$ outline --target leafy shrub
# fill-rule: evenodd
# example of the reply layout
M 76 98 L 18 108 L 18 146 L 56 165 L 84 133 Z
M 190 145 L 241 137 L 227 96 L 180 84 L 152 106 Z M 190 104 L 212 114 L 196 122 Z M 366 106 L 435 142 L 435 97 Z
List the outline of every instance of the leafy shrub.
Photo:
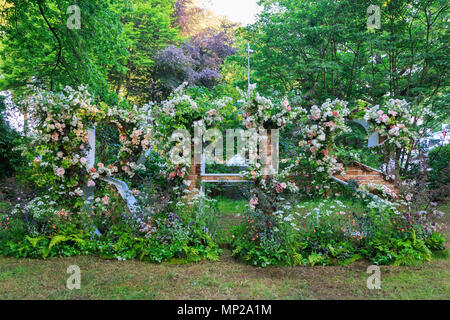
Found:
M 259 266 L 309 264 L 313 266 L 319 264 L 334 264 L 345 265 L 361 258 L 365 258 L 376 264 L 413 265 L 431 260 L 433 250 L 443 250 L 444 236 L 440 233 L 439 224 L 429 222 L 430 217 L 423 214 L 410 215 L 408 212 L 400 213 L 394 205 L 386 201 L 366 203 L 367 212 L 358 214 L 351 211 L 340 201 L 327 202 L 322 200 L 318 205 L 309 212 L 298 214 L 298 220 L 294 222 L 287 219 L 277 219 L 273 216 L 262 215 L 252 211 L 245 216 L 242 224 L 233 229 L 233 255 L 251 264 Z
M 429 152 L 429 166 L 431 170 L 428 176 L 429 185 L 431 189 L 435 189 L 439 187 L 439 186 L 450 185 L 450 144 L 441 147 L 437 147 Z
M 294 265 L 303 264 L 303 257 L 298 253 L 297 248 L 293 245 L 296 241 L 294 234 L 291 230 L 287 230 L 290 226 L 283 224 L 281 230 L 275 218 L 269 215 L 250 211 L 247 215 L 243 217 L 243 223 L 237 227 L 233 228 L 232 235 L 233 240 L 232 244 L 233 250 L 233 255 L 245 261 L 257 266 L 265 267 L 271 265 Z
M 125 208 L 116 195 L 112 194 L 95 200 L 90 212 L 81 211 L 76 213 L 71 213 L 62 208 L 48 196 L 38 197 L 26 203 L 19 204 L 7 215 L 0 218 L 0 254 L 9 256 L 39 258 L 58 257 L 86 254 L 97 255 L 104 258 L 110 258 L 122 260 L 131 259 L 137 259 L 153 262 L 161 262 L 176 258 L 186 262 L 195 262 L 204 259 L 217 260 L 220 250 L 202 220 L 192 219 L 192 211 L 186 211 L 180 216 L 174 212 L 168 213 L 161 211 L 148 216 L 144 224 L 139 224 L 127 213 Z
M 14 150 L 14 147 L 19 143 L 20 139 L 19 133 L 12 129 L 4 119 L 5 106 L 4 101 L 5 97 L 0 94 L 0 178 L 7 176 L 12 176 L 15 170 L 15 168 L 21 164 L 20 157 L 20 153 Z

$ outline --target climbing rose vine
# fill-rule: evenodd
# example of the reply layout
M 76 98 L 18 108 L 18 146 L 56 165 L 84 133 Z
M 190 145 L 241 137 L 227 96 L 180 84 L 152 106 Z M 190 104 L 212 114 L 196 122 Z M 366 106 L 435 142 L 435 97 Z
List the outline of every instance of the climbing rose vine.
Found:
M 338 162 L 336 158 L 333 154 L 333 148 L 336 137 L 342 133 L 350 131 L 350 129 L 346 124 L 346 118 L 349 114 L 349 110 L 345 101 L 337 100 L 332 101 L 329 99 L 320 106 L 313 105 L 309 111 L 303 110 L 303 123 L 300 129 L 302 138 L 298 145 L 304 149 L 310 163 L 314 166 L 316 171 L 320 173 L 325 171 L 329 175 L 339 172 L 343 173 L 344 169 L 343 164 Z M 303 155 L 295 160 L 298 166 Z
M 417 129 L 423 126 L 424 117 L 433 115 L 430 109 L 426 107 L 420 110 L 420 112 L 415 112 L 410 104 L 404 100 L 394 99 L 390 99 L 383 106 L 376 105 L 366 110 L 363 118 L 370 124 L 373 131 L 378 132 L 381 137 L 386 138 L 383 142 L 384 144 L 393 146 L 399 148 L 409 145 L 412 141 L 417 140 L 420 136 L 420 130 Z
M 150 120 L 145 111 L 135 107 L 131 110 L 124 110 L 117 107 L 108 108 L 104 103 L 95 104 L 93 98 L 85 86 L 81 86 L 76 89 L 67 86 L 61 93 L 47 92 L 34 88 L 34 92 L 20 102 L 33 112 L 33 117 L 36 121 L 29 145 L 23 151 L 24 156 L 32 162 L 31 178 L 40 185 L 51 183 L 50 190 L 62 196 L 83 196 L 85 186 L 94 187 L 98 178 L 115 174 L 124 173 L 129 176 L 133 176 L 135 170 L 146 168 L 136 162 L 141 152 L 150 148 L 151 131 L 148 125 Z M 90 148 L 89 139 L 90 131 L 94 129 L 98 122 L 106 123 L 109 121 L 118 127 L 122 144 L 116 162 L 112 164 L 99 163 L 95 166 L 89 166 L 88 153 Z M 103 111 L 108 109 L 107 114 Z
M 281 128 L 285 126 L 297 117 L 299 110 L 297 107 L 291 106 L 290 102 L 286 99 L 282 99 L 281 101 L 272 101 L 271 99 L 261 96 L 256 90 L 256 85 L 251 85 L 247 93 L 239 90 L 242 98 L 239 102 L 242 106 L 243 113 L 243 125 L 248 129 L 274 129 Z

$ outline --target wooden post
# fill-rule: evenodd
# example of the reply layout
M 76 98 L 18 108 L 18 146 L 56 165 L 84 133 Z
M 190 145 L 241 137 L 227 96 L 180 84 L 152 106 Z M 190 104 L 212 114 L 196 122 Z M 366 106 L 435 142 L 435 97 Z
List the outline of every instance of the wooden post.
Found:
M 96 134 L 95 127 L 93 124 L 88 130 L 88 139 L 89 149 L 86 156 L 88 165 L 87 169 L 90 170 L 94 167 L 95 163 L 95 148 Z M 86 208 L 90 209 L 88 208 L 93 204 L 94 198 L 94 187 L 89 187 L 86 185 L 83 189 L 83 195 L 86 207 Z

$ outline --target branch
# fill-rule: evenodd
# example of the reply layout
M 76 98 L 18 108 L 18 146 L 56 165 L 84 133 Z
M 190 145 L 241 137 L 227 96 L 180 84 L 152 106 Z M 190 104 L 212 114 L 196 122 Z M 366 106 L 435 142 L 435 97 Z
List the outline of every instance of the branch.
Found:
M 56 62 L 51 72 L 51 73 L 53 77 L 53 73 L 56 69 L 60 62 L 60 61 L 62 54 L 62 46 L 61 41 L 55 30 L 51 25 L 45 15 L 42 6 L 42 0 L 37 0 L 38 7 L 41 14 L 49 28 L 52 33 L 56 39 L 57 39 L 59 48 Z M 51 81 L 51 90 L 53 90 L 53 81 Z

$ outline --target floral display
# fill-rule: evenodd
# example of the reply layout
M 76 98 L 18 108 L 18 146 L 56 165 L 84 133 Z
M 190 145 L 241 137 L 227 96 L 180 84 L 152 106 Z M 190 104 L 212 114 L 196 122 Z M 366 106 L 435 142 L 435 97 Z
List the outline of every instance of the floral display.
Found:
M 259 266 L 277 265 L 332 264 L 366 258 L 378 264 L 407 264 L 411 261 L 430 261 L 432 250 L 441 250 L 444 241 L 441 235 L 442 226 L 436 222 L 439 211 L 432 206 L 419 205 L 420 192 L 412 188 L 418 184 L 412 179 L 406 184 L 409 189 L 403 192 L 372 183 L 364 183 L 332 195 L 338 197 L 347 192 L 364 206 L 364 213 L 357 215 L 339 200 L 330 204 L 327 199 L 307 209 L 300 200 L 315 193 L 328 198 L 331 193 L 329 178 L 335 173 L 344 174 L 344 166 L 335 155 L 335 142 L 338 135 L 351 131 L 345 123 L 352 117 L 345 101 L 328 99 L 322 104 L 303 109 L 299 98 L 294 106 L 286 99 L 271 99 L 261 96 L 253 86 L 237 101 L 225 95 L 212 99 L 210 95 L 182 84 L 168 99 L 158 103 L 151 102 L 139 108 L 125 103 L 110 107 L 94 100 L 85 87 L 74 89 L 67 86 L 61 94 L 37 90 L 21 102 L 32 112 L 34 123 L 29 147 L 24 149 L 24 154 L 31 163 L 30 177 L 37 185 L 47 188 L 42 196 L 33 196 L 19 204 L 7 215 L 0 217 L 0 231 L 7 234 L 0 239 L 0 249 L 3 254 L 28 257 L 66 256 L 89 253 L 120 260 L 135 259 L 158 262 L 181 257 L 187 261 L 217 260 L 220 251 L 214 237 L 211 211 L 216 207 L 215 201 L 198 192 L 189 177 L 195 145 L 201 143 L 207 130 L 220 128 L 230 114 L 243 114 L 242 121 L 235 117 L 236 127 L 245 128 L 245 156 L 254 156 L 241 174 L 248 182 L 248 198 L 241 224 L 233 230 L 232 246 L 233 255 Z M 364 110 L 364 118 L 384 140 L 383 147 L 414 149 L 422 133 L 417 130 L 424 120 L 410 112 L 407 102 L 391 99 L 382 107 L 377 106 Z M 261 155 L 261 143 L 268 142 L 260 129 L 283 129 L 295 134 L 297 155 L 274 164 Z M 116 131 L 117 143 L 108 157 L 99 162 L 92 159 L 91 144 L 94 130 L 98 128 Z M 133 211 L 118 190 L 106 182 L 116 176 L 122 179 L 139 210 Z M 86 189 L 93 196 L 91 201 L 84 201 Z M 430 113 L 422 108 L 422 118 Z M 183 161 L 177 163 L 176 152 Z M 183 133 L 175 139 L 173 133 Z M 304 186 L 299 177 L 306 179 Z M 257 153 L 250 155 L 250 149 Z
M 53 187 L 58 194 L 79 195 L 83 195 L 82 189 L 87 183 L 88 162 L 87 157 L 89 149 L 89 129 L 94 127 L 95 122 L 105 117 L 104 112 L 95 106 L 86 87 L 79 87 L 77 91 L 67 86 L 62 93 L 56 94 L 36 89 L 34 94 L 29 96 L 22 103 L 32 110 L 36 121 L 36 125 L 30 146 L 24 153 L 32 161 L 32 165 L 36 170 L 32 177 L 36 182 L 41 183 L 48 181 L 61 181 Z
M 427 108 L 422 109 L 419 116 L 414 112 L 412 106 L 404 100 L 394 99 L 390 99 L 381 107 L 377 105 L 370 108 L 365 112 L 364 119 L 371 124 L 373 130 L 379 133 L 380 136 L 387 139 L 382 143 L 392 145 L 399 148 L 409 145 L 420 137 L 420 130 L 414 130 L 414 128 L 423 126 L 425 116 L 432 115 L 430 110 Z
M 313 105 L 309 111 L 303 110 L 303 116 L 306 117 L 305 124 L 301 127 L 301 131 L 303 139 L 299 142 L 300 147 L 304 148 L 310 162 L 314 165 L 318 173 L 325 172 L 329 175 L 339 172 L 343 173 L 344 169 L 343 164 L 339 162 L 333 154 L 333 149 L 335 138 L 340 134 L 350 130 L 346 124 L 346 118 L 350 112 L 347 106 L 347 102 L 336 100 L 332 101 L 329 99 L 320 106 Z M 297 158 L 297 164 L 301 161 Z
M 296 107 L 292 106 L 286 98 L 281 101 L 277 101 L 275 102 L 268 98 L 261 96 L 256 89 L 256 85 L 251 85 L 246 93 L 240 91 L 242 99 L 238 102 L 242 104 L 243 118 L 243 124 L 246 129 L 275 129 L 284 127 L 297 117 L 300 110 Z
M 364 118 L 371 126 L 371 130 L 378 133 L 380 137 L 380 141 L 385 159 L 384 171 L 391 180 L 398 180 L 403 167 L 407 171 L 413 155 L 412 151 L 418 147 L 420 139 L 425 136 L 423 126 L 425 117 L 434 116 L 429 107 L 422 107 L 424 106 L 415 107 L 403 100 L 395 99 L 391 99 L 381 106 L 377 105 L 363 110 Z
M 33 137 L 29 149 L 25 150 L 26 154 L 33 159 L 33 166 L 38 169 L 33 176 L 37 181 L 60 181 L 55 192 L 61 195 L 84 196 L 83 186 L 93 187 L 101 176 L 109 176 L 122 173 L 132 177 L 137 170 L 146 168 L 138 162 L 141 153 L 151 147 L 151 122 L 146 113 L 147 109 L 142 110 L 135 107 L 131 110 L 124 110 L 117 107 L 109 108 L 105 114 L 106 105 L 102 104 L 96 105 L 86 87 L 81 86 L 76 90 L 67 86 L 62 93 L 44 92 L 36 89 L 35 94 L 29 96 L 22 103 L 32 110 L 37 121 Z M 107 164 L 99 163 L 95 166 L 89 163 L 88 158 L 90 147 L 89 135 L 99 121 L 114 123 L 118 128 L 121 145 L 116 163 Z
M 189 172 L 192 158 L 187 159 L 181 163 L 173 163 L 169 151 L 176 145 L 181 146 L 181 142 L 170 142 L 173 133 L 180 130 L 184 130 L 189 135 L 187 138 L 191 139 L 187 144 L 198 143 L 198 137 L 203 137 L 206 130 L 213 127 L 222 121 L 221 109 L 231 102 L 231 98 L 224 97 L 215 101 L 202 102 L 198 103 L 190 96 L 185 93 L 184 89 L 187 83 L 185 83 L 177 88 L 170 97 L 159 105 L 152 106 L 152 111 L 155 121 L 155 131 L 153 139 L 160 155 L 166 159 L 167 165 L 165 169 L 167 177 L 172 180 L 178 177 L 182 183 Z M 194 150 L 191 149 L 190 155 L 193 157 Z

